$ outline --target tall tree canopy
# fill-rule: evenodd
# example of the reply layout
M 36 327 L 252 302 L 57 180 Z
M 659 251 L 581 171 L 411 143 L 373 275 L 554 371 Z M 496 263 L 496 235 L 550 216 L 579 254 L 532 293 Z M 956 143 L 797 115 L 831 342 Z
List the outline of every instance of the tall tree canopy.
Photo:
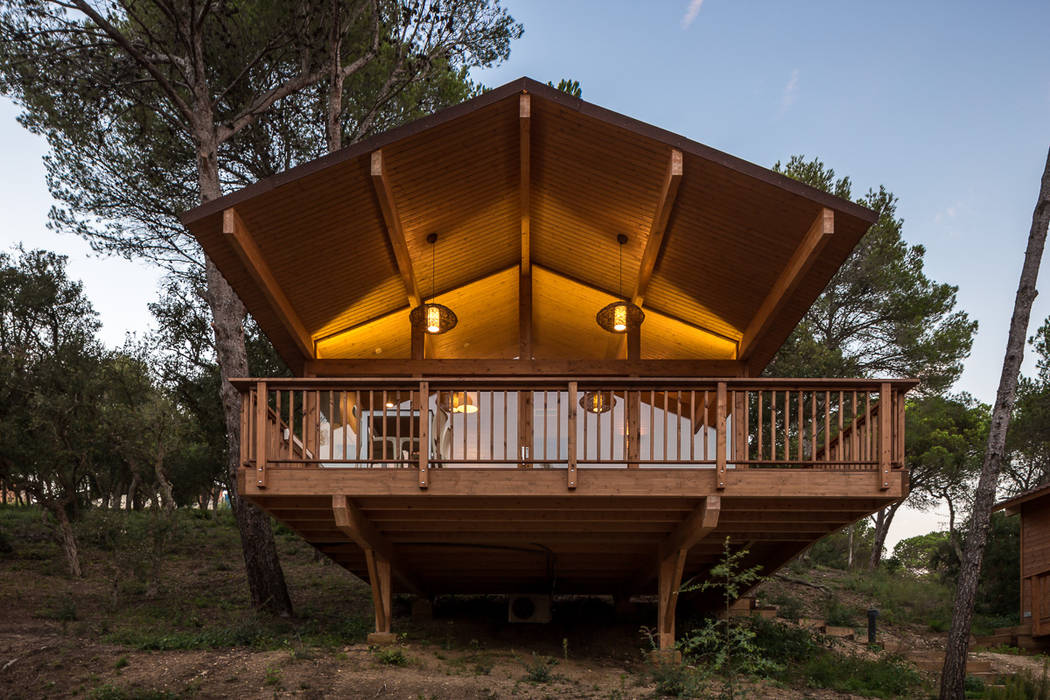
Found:
M 878 219 L 831 281 L 772 361 L 767 373 L 778 376 L 823 377 L 891 376 L 918 377 L 923 392 L 938 392 L 949 388 L 962 371 L 962 361 L 969 355 L 977 325 L 964 311 L 956 310 L 956 286 L 931 281 L 923 270 L 924 247 L 906 244 L 902 236 L 903 220 L 897 217 L 897 197 L 882 186 L 854 200 L 878 213 Z M 786 164 L 776 163 L 774 169 L 802 182 L 847 199 L 854 199 L 850 178 L 838 176 L 818 159 L 806 160 L 803 156 L 793 156 Z
M 239 395 L 226 379 L 249 374 L 244 332 L 245 309 L 227 282 L 179 226 L 174 215 L 194 203 L 216 199 L 230 187 L 286 167 L 341 144 L 345 129 L 359 136 L 412 113 L 430 85 L 438 100 L 464 82 L 466 69 L 504 59 L 521 29 L 495 0 L 345 0 L 299 3 L 221 0 L 201 4 L 162 0 L 112 2 L 8 0 L 0 17 L 0 88 L 23 106 L 22 123 L 47 137 L 52 148 L 48 184 L 65 207 L 52 215 L 57 226 L 76 230 L 104 250 L 153 259 L 175 272 L 203 277 L 221 380 L 219 386 L 227 437 L 227 472 L 235 475 L 240 443 Z M 253 605 L 287 616 L 292 608 L 268 520 L 261 511 L 237 497 L 234 478 L 229 479 Z

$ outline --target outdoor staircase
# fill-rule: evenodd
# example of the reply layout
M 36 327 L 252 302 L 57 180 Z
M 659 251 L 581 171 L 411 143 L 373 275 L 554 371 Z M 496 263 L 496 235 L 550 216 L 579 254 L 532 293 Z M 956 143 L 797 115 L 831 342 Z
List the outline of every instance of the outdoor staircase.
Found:
M 1050 638 L 1042 636 L 1038 637 L 1032 637 L 1031 623 L 1024 624 L 1010 627 L 998 628 L 992 634 L 975 638 L 972 647 L 977 648 L 992 648 L 1005 645 L 1031 651 L 1045 651 L 1050 650 Z
M 997 629 L 993 635 L 977 639 L 974 648 L 986 648 L 1006 644 L 1025 649 L 1050 649 L 1050 644 L 1032 638 L 1030 625 Z M 731 605 L 728 611 L 729 617 L 746 617 L 757 616 L 767 619 L 775 619 L 779 611 L 777 606 L 760 604 L 755 597 L 747 596 L 739 599 Z M 922 671 L 940 673 L 944 663 L 944 650 L 931 649 L 905 651 L 904 657 Z M 829 638 L 854 640 L 856 635 L 854 628 L 829 625 L 822 619 L 812 618 L 799 618 L 795 624 Z M 971 654 L 967 659 L 966 674 L 978 678 L 987 683 L 995 682 L 1002 674 L 994 670 L 991 661 L 977 658 Z

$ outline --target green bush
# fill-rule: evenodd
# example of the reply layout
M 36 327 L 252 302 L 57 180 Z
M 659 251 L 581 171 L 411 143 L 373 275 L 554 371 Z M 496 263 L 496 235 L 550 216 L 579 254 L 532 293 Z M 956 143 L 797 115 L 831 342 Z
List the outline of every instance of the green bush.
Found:
M 546 657 L 538 657 L 534 654 L 531 663 L 524 663 L 526 673 L 524 680 L 528 682 L 540 684 L 547 683 L 553 679 L 553 674 L 551 668 L 557 661 Z
M 810 687 L 831 689 L 840 692 L 854 693 L 882 698 L 895 698 L 907 695 L 921 683 L 921 677 L 915 668 L 898 657 L 886 656 L 875 660 L 826 652 L 812 656 L 792 671 L 792 675 Z
M 402 649 L 398 647 L 394 647 L 384 648 L 378 647 L 374 649 L 374 657 L 379 663 L 392 666 L 403 667 L 409 665 L 409 660 Z
M 1039 678 L 1030 672 L 1026 672 L 1006 678 L 1002 688 L 987 688 L 984 697 L 990 700 L 1050 700 L 1050 682 L 1047 675 L 1047 668 L 1044 664 L 1043 672 Z

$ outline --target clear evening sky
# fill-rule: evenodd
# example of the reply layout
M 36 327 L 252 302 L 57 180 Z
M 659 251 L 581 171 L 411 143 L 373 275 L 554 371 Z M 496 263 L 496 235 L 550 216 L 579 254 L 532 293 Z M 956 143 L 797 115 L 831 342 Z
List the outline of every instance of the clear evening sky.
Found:
M 473 77 L 492 87 L 521 76 L 556 82 L 564 76 L 580 81 L 584 99 L 656 125 L 767 167 L 794 154 L 816 156 L 854 181 L 855 193 L 882 184 L 899 196 L 906 240 L 926 246 L 926 270 L 933 279 L 959 285 L 959 305 L 981 324 L 972 352 L 957 388 L 990 403 L 995 395 L 1012 305 L 1042 168 L 1050 145 L 1050 53 L 1045 36 L 1050 23 L 1050 2 L 885 2 L 881 3 L 688 0 L 652 2 L 572 2 L 509 0 L 504 3 L 525 27 L 525 36 L 513 44 L 510 60 L 497 68 L 474 71 Z M 0 100 L 0 247 L 21 242 L 70 254 L 72 275 L 81 279 L 101 316 L 105 342 L 119 346 L 126 332 L 142 330 L 151 322 L 145 304 L 155 296 L 157 273 L 140 263 L 88 256 L 89 246 L 77 239 L 45 229 L 50 202 L 40 161 L 46 145 L 15 123 L 16 108 Z M 890 540 L 943 526 L 937 516 L 912 513 L 899 516 Z M 1037 298 L 1031 331 L 1050 313 L 1050 293 Z

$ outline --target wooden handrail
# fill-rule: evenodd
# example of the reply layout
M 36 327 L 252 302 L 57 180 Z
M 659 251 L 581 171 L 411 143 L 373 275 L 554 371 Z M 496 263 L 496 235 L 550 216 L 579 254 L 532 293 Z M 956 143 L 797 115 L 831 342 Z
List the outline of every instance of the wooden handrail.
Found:
M 582 467 L 610 465 L 638 468 L 672 466 L 715 469 L 717 488 L 724 488 L 729 469 L 816 469 L 878 472 L 880 485 L 889 483 L 889 470 L 903 463 L 903 395 L 916 383 L 912 380 L 720 378 L 621 378 L 577 380 L 544 377 L 526 378 L 378 378 L 233 380 L 244 394 L 245 466 L 255 466 L 258 486 L 265 487 L 266 466 L 409 467 L 418 469 L 420 488 L 427 489 L 432 469 L 462 466 L 485 467 L 566 468 L 566 488 L 576 488 Z M 529 411 L 529 420 L 517 420 L 521 410 Z

